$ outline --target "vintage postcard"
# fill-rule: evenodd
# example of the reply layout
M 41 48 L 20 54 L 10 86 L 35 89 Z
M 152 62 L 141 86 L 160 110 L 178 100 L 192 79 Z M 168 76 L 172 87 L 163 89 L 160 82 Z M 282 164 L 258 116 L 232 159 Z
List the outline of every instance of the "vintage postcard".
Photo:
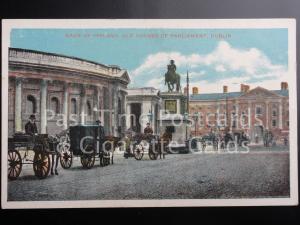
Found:
M 2 27 L 2 190 L 2 208 L 65 208 L 88 207 L 138 207 L 292 205 L 298 205 L 297 140 L 296 24 L 295 19 L 233 19 L 229 20 L 2 20 Z

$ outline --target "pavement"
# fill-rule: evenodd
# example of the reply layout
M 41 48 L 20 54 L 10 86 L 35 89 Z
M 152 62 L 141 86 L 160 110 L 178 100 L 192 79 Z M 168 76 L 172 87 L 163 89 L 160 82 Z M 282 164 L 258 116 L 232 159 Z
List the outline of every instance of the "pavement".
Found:
M 40 180 L 35 177 L 31 165 L 24 165 L 21 175 L 17 180 L 8 182 L 8 201 L 15 201 L 76 200 L 141 199 L 205 199 L 216 198 L 220 199 L 237 198 L 289 197 L 289 152 L 286 147 L 278 147 L 272 151 L 273 148 L 251 148 L 249 153 L 220 153 L 171 154 L 166 155 L 166 159 L 151 160 L 146 155 L 140 162 L 132 158 L 126 159 L 120 154 L 115 156 L 114 164 L 106 167 L 100 167 L 98 160 L 92 169 L 86 170 L 81 167 L 80 158 L 74 158 L 74 162 L 71 168 L 66 170 L 59 167 L 59 175 L 50 175 L 46 179 Z

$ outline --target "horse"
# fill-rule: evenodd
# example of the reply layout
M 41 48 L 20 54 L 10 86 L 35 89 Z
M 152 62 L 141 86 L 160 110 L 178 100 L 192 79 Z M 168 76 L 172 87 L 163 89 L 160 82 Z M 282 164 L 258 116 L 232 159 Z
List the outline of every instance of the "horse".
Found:
M 165 86 L 167 83 L 168 87 L 168 91 L 171 91 L 171 93 L 174 89 L 175 84 L 176 86 L 176 91 L 179 92 L 181 88 L 180 83 L 180 75 L 176 73 L 173 73 L 169 71 L 166 73 L 165 74 Z
M 115 148 L 119 145 L 121 138 L 112 136 L 105 136 L 102 144 L 104 144 L 101 149 L 99 153 L 100 165 L 101 166 L 106 166 L 110 164 L 113 164 L 114 154 Z

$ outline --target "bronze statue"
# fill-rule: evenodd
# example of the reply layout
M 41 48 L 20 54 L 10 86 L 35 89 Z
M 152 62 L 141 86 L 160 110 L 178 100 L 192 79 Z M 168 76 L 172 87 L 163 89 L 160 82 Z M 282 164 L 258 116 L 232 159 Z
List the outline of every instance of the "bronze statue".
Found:
M 167 66 L 168 70 L 166 74 L 165 72 L 165 86 L 167 83 L 168 87 L 168 92 L 173 92 L 174 90 L 175 84 L 176 86 L 176 92 L 179 92 L 181 90 L 180 81 L 180 75 L 176 73 L 176 65 L 174 64 L 174 60 L 170 60 L 170 64 Z

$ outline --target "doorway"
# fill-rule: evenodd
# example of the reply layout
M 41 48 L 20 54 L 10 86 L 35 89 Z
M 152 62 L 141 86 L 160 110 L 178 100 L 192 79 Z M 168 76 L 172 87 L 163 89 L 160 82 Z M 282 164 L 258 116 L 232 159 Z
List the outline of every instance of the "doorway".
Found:
M 131 115 L 130 120 L 131 128 L 134 132 L 141 133 L 141 124 L 139 123 L 139 119 L 141 115 L 141 103 L 131 103 Z

